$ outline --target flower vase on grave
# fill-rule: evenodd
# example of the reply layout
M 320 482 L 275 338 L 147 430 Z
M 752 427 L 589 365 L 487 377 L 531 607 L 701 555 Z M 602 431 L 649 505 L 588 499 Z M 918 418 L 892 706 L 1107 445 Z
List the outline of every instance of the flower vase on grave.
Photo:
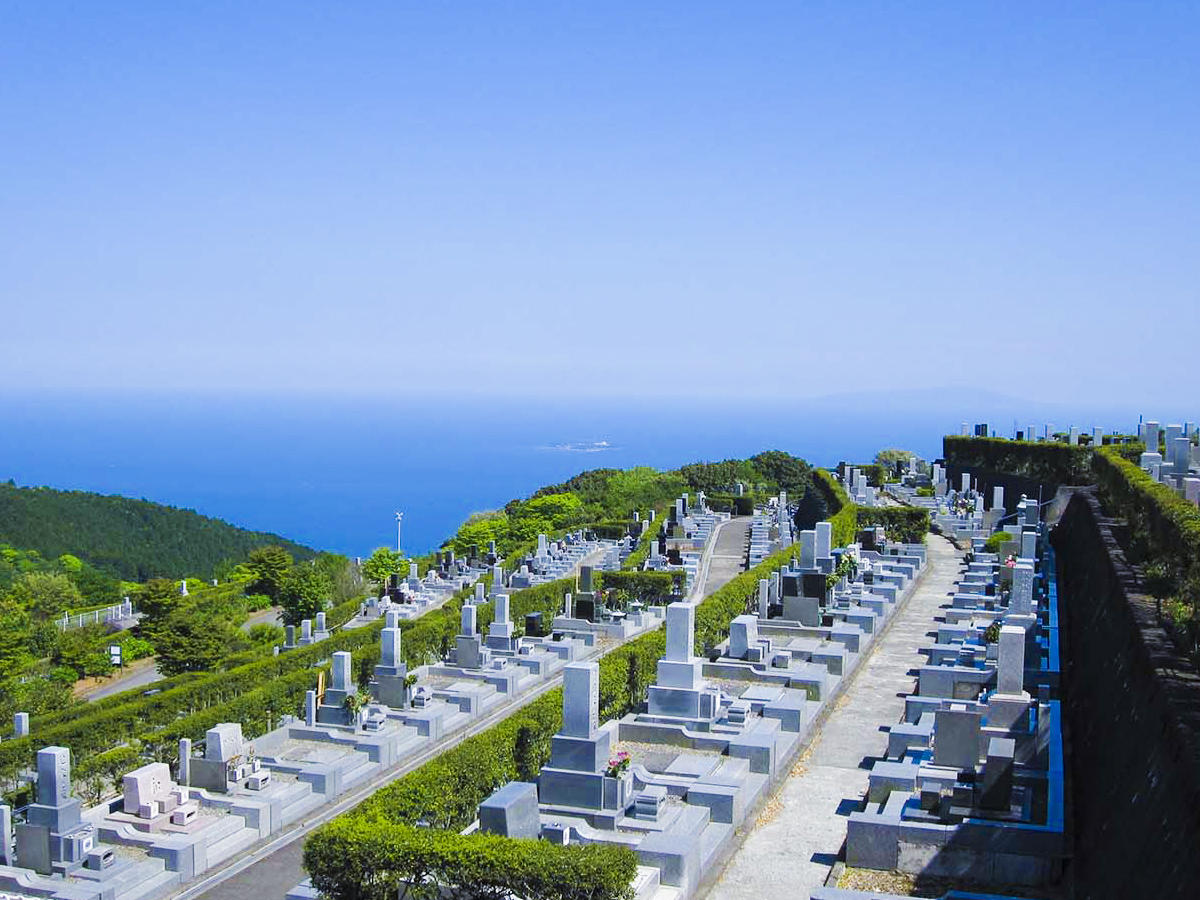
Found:
M 632 771 L 624 771 L 614 776 L 606 774 L 603 780 L 603 809 L 620 811 L 628 808 L 632 801 L 634 790 L 633 775 Z

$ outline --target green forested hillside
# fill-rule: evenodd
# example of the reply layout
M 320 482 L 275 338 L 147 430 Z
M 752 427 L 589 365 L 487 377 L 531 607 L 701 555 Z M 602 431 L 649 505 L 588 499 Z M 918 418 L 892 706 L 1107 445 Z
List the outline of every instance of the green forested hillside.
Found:
M 101 570 L 128 581 L 144 581 L 153 577 L 211 576 L 215 568 L 225 560 L 244 560 L 251 550 L 267 544 L 280 544 L 299 560 L 315 558 L 315 551 L 272 534 L 245 530 L 195 512 L 141 500 L 77 491 L 61 491 L 43 487 L 27 488 L 0 483 L 0 543 L 36 550 L 49 559 L 70 553 Z

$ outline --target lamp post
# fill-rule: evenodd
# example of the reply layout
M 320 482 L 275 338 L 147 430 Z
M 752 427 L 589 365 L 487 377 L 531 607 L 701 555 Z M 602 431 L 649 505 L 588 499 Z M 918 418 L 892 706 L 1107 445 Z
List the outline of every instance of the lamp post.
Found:
M 395 513 L 397 525 L 397 551 L 398 553 L 402 552 L 401 545 L 401 533 L 403 513 L 401 512 L 397 512 Z

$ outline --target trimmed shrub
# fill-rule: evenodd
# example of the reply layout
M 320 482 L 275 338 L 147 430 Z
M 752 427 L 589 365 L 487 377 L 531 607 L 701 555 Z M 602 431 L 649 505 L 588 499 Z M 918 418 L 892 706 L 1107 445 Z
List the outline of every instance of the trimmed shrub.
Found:
M 342 818 L 314 833 L 304 844 L 304 865 L 313 875 L 313 886 L 332 900 L 393 900 L 398 896 L 437 897 L 447 887 L 453 896 L 461 896 L 465 885 L 475 897 L 521 897 L 533 900 L 632 900 L 632 882 L 638 862 L 634 850 L 609 844 L 555 845 L 547 841 L 515 839 L 479 833 L 464 837 L 455 833 L 362 818 Z
M 824 499 L 828 512 L 828 519 L 833 527 L 832 542 L 833 546 L 845 546 L 855 541 L 858 522 L 856 507 L 849 499 L 842 486 L 830 473 L 823 469 L 813 469 L 813 484 Z
M 1016 441 L 999 438 L 948 436 L 943 438 L 943 455 L 949 465 L 962 468 L 979 469 L 1016 475 L 1047 484 L 1062 485 L 1078 485 L 1094 483 L 1091 463 L 1093 454 L 1090 448 L 1059 443 Z
M 897 507 L 866 507 L 856 506 L 857 528 L 866 528 L 878 525 L 882 525 L 890 539 L 905 543 L 922 543 L 929 529 L 930 519 L 928 510 L 918 507 L 905 506 Z

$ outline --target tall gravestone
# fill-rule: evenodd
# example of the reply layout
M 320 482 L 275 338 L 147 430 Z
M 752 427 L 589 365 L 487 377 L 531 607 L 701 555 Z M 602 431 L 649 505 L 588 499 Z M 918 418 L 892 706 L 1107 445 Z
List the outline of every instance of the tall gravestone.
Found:
M 1018 562 L 1013 568 L 1013 584 L 1009 612 L 1016 615 L 1026 616 L 1033 614 L 1033 593 L 1034 567 L 1024 562 Z
M 15 826 L 18 865 L 48 875 L 56 868 L 82 862 L 94 844 L 94 827 L 81 821 L 81 802 L 71 796 L 70 751 L 63 747 L 46 747 L 36 754 L 37 781 L 35 801 L 26 809 L 26 822 Z
M 317 710 L 317 721 L 322 724 L 343 726 L 355 724 L 354 716 L 346 706 L 347 699 L 357 692 L 352 673 L 352 654 L 347 651 L 339 651 L 332 654 L 331 678 L 323 699 Z
M 483 667 L 490 657 L 490 652 L 483 647 L 482 639 L 478 632 L 477 617 L 477 607 L 470 605 L 464 605 L 461 610 L 461 632 L 456 638 L 455 662 L 458 667 L 469 669 L 477 669 Z
M 998 652 L 997 679 L 997 692 L 1004 695 L 1018 696 L 1024 694 L 1025 629 L 1017 626 L 1005 625 L 1000 628 Z
M 819 560 L 831 558 L 832 552 L 832 523 L 828 521 L 821 521 L 816 523 L 815 528 L 815 545 L 814 550 L 816 559 Z
M 510 652 L 516 652 L 518 648 L 518 641 L 514 636 L 514 626 L 511 620 L 510 611 L 510 599 L 508 594 L 500 593 L 495 596 L 495 614 L 487 636 L 487 646 L 495 651 Z
M 374 668 L 374 678 L 371 684 L 371 692 L 375 700 L 393 708 L 406 708 L 408 704 L 407 667 L 402 654 L 402 630 L 397 627 L 385 627 L 381 632 L 381 651 L 380 662 Z
M 691 603 L 679 602 L 667 606 L 667 635 L 665 656 L 657 662 L 657 683 L 648 689 L 648 712 L 652 716 L 689 720 L 694 723 L 712 722 L 719 712 L 719 693 L 707 685 L 702 676 L 702 660 L 694 655 L 695 606 Z

